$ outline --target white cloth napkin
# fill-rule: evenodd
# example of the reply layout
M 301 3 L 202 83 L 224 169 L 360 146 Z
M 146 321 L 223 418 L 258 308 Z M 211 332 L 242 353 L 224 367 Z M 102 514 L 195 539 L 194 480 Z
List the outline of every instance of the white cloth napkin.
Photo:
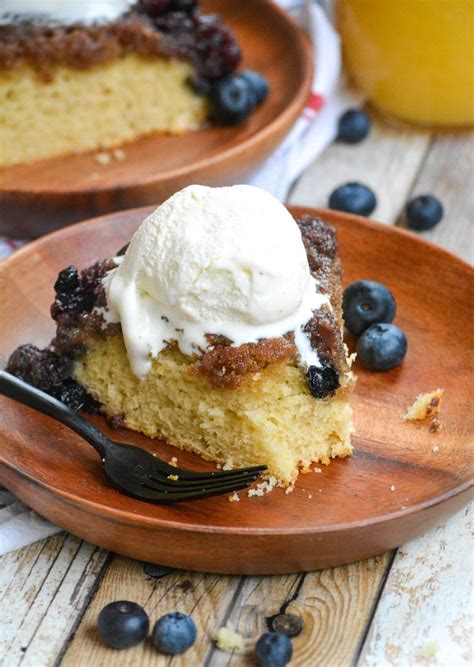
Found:
M 295 179 L 335 138 L 338 118 L 343 110 L 355 104 L 355 97 L 341 82 L 341 54 L 339 37 L 320 6 L 312 0 L 279 0 L 279 4 L 289 11 L 307 30 L 314 45 L 315 71 L 311 94 L 304 110 L 288 135 L 277 149 L 253 175 L 248 182 L 266 189 L 284 202 Z M 0 555 L 19 548 L 62 530 L 27 508 L 7 491 L 0 488 Z M 0 238 L 0 259 L 8 255 L 26 242 Z

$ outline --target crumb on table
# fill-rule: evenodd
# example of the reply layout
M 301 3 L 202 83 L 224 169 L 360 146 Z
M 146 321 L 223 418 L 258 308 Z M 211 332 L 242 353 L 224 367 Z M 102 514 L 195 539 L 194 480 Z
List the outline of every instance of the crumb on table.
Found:
M 238 502 L 240 501 L 240 497 L 238 496 L 237 492 L 234 492 L 232 495 L 228 496 L 229 503 L 230 502 Z
M 227 622 L 226 626 L 218 629 L 214 637 L 217 647 L 222 650 L 243 650 L 244 646 L 244 641 L 242 636 L 236 632 L 233 626 Z

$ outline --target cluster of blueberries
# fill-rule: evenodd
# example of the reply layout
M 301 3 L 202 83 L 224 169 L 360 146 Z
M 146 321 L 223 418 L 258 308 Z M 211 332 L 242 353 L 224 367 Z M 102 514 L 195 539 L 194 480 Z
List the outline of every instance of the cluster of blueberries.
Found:
M 145 640 L 148 634 L 150 625 L 148 616 L 144 609 L 136 603 L 128 601 L 116 601 L 108 604 L 101 611 L 98 618 L 97 625 L 100 636 L 107 646 L 114 649 L 124 649 L 139 645 Z M 157 649 L 162 653 L 168 655 L 177 655 L 183 653 L 193 645 L 197 637 L 197 629 L 192 617 L 180 612 L 171 612 L 160 617 L 153 627 L 152 640 Z M 256 644 L 255 651 L 255 658 L 257 667 L 285 667 L 291 658 L 292 654 L 292 645 L 290 639 L 285 634 L 278 632 L 267 632 L 260 637 Z
M 348 331 L 354 335 L 359 337 L 356 348 L 358 359 L 366 368 L 378 371 L 390 370 L 402 362 L 407 352 L 407 339 L 403 331 L 398 327 L 392 324 L 396 311 L 396 302 L 391 292 L 380 282 L 365 280 L 360 280 L 350 284 L 344 291 L 342 305 L 345 325 Z
M 348 182 L 336 188 L 329 197 L 329 208 L 336 210 L 367 216 L 373 212 L 377 204 L 375 193 L 367 186 L 358 182 Z M 409 202 L 405 209 L 405 217 L 408 225 L 412 230 L 423 231 L 431 229 L 440 222 L 443 216 L 443 207 L 440 201 L 432 195 L 427 194 L 416 197 Z M 371 121 L 369 115 L 361 109 L 349 109 L 339 118 L 338 127 L 338 140 L 345 143 L 356 144 L 365 139 L 371 129 Z

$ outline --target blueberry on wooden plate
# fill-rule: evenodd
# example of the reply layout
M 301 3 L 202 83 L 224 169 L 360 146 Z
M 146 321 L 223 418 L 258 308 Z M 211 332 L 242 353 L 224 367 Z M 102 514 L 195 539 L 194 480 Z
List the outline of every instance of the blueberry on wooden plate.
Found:
M 351 333 L 358 336 L 371 325 L 377 323 L 389 323 L 393 321 L 396 311 L 396 302 L 391 292 L 382 284 L 376 281 L 360 280 L 352 283 L 344 290 L 342 304 L 343 312 L 343 316 L 346 328 Z
M 406 219 L 410 228 L 418 231 L 422 231 L 431 229 L 441 221 L 444 212 L 442 204 L 438 199 L 431 195 L 421 195 L 411 200 L 406 207 Z
M 100 635 L 105 644 L 111 648 L 118 649 L 123 649 L 138 645 L 145 639 L 148 633 L 149 625 L 149 619 L 147 614 L 141 606 L 133 602 L 127 601 L 116 601 L 105 606 L 101 611 L 98 617 L 97 626 Z
M 270 88 L 267 79 L 260 74 L 252 70 L 245 70 L 240 73 L 240 77 L 244 80 L 255 95 L 256 104 L 262 103 L 268 95 Z
M 161 617 L 156 623 L 153 629 L 153 642 L 158 649 L 164 654 L 173 655 L 181 654 L 194 644 L 197 634 L 196 626 L 192 618 L 185 614 L 180 612 L 171 612 Z
M 369 216 L 375 209 L 377 202 L 374 192 L 368 186 L 355 182 L 350 182 L 337 187 L 331 194 L 329 200 L 329 208 L 341 211 L 365 216 Z
M 256 664 L 260 667 L 285 667 L 291 659 L 292 653 L 292 645 L 290 639 L 284 634 L 273 632 L 267 632 L 260 637 L 256 644 L 255 651 Z
M 398 327 L 389 323 L 379 323 L 372 325 L 362 334 L 357 343 L 356 351 L 359 361 L 368 369 L 379 371 L 385 371 L 391 369 L 402 363 L 407 351 L 407 340 L 403 331 Z
M 369 133 L 371 126 L 371 120 L 368 114 L 364 111 L 360 109 L 349 109 L 339 118 L 337 139 L 345 143 L 354 144 L 361 142 Z
M 240 75 L 227 77 L 217 82 L 213 87 L 209 97 L 213 116 L 215 121 L 223 125 L 234 125 L 243 121 L 248 117 L 255 107 L 256 103 L 256 96 L 252 89 L 251 91 L 248 84 Z

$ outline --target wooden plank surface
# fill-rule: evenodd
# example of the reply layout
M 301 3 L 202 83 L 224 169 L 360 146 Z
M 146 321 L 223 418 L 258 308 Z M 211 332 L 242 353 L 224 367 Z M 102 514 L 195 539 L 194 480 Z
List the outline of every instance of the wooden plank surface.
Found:
M 359 661 L 358 667 L 378 667 L 382 665 L 421 667 L 428 664 L 439 667 L 466 667 L 473 664 L 472 622 L 473 598 L 472 504 L 429 533 L 412 541 L 398 550 Z
M 0 616 L 1 620 L 0 643 L 0 666 L 13 667 L 20 664 L 39 667 L 53 664 L 96 584 L 107 559 L 107 552 L 67 534 L 61 533 L 14 552 L 9 553 L 0 558 Z

